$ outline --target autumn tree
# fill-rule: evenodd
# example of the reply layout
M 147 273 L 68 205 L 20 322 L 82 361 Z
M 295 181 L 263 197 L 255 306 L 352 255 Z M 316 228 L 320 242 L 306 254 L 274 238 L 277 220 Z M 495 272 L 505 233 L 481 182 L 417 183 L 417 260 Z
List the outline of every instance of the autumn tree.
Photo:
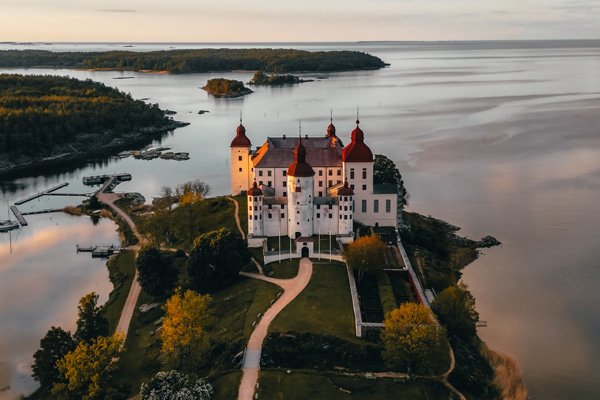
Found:
M 59 327 L 52 327 L 40 341 L 40 349 L 35 352 L 33 356 L 34 360 L 32 367 L 32 375 L 36 381 L 38 381 L 43 389 L 49 389 L 60 380 L 60 376 L 57 365 L 57 362 L 70 352 L 75 349 L 77 343 L 73 338 L 70 332 L 64 330 Z
M 401 369 L 406 368 L 409 372 L 426 373 L 440 373 L 448 366 L 449 358 L 449 348 L 445 334 L 444 329 L 434 321 L 428 309 L 421 304 L 411 303 L 403 303 L 396 309 L 387 314 L 384 321 L 384 328 L 382 334 L 382 338 L 384 345 L 383 358 L 387 365 L 392 368 Z
M 150 247 L 141 250 L 136 260 L 136 264 L 138 271 L 138 281 L 145 292 L 155 297 L 161 297 L 171 294 L 177 282 L 178 276 L 178 271 L 171 261 L 162 254 L 158 248 Z
M 363 236 L 348 245 L 344 251 L 344 258 L 347 264 L 353 269 L 358 270 L 359 274 L 359 281 L 363 277 L 365 273 L 372 273 L 381 270 L 385 265 L 385 254 L 386 247 L 376 235 L 369 236 Z
M 174 370 L 167 372 L 159 372 L 147 383 L 141 385 L 140 396 L 141 400 L 210 400 L 214 392 L 212 385 L 204 379 L 197 379 L 189 375 L 184 374 Z
M 188 261 L 188 273 L 191 279 L 192 286 L 197 290 L 204 293 L 209 292 L 236 278 L 241 268 L 249 262 L 251 256 L 246 243 L 239 235 L 226 228 L 221 229 L 202 234 L 194 240 L 193 248 Z
M 391 184 L 397 186 L 397 192 L 403 205 L 408 205 L 408 194 L 405 188 L 401 174 L 393 161 L 384 155 L 375 155 L 373 167 L 373 178 L 375 184 Z
M 431 306 L 432 309 L 436 314 L 441 324 L 447 329 L 450 334 L 458 336 L 464 339 L 469 339 L 476 335 L 476 324 L 479 320 L 479 315 L 475 308 L 475 298 L 468 290 L 467 286 L 462 283 L 458 285 L 453 285 L 445 289 L 437 295 Z
M 97 301 L 99 297 L 95 292 L 91 292 L 80 299 L 78 310 L 77 328 L 74 336 L 77 341 L 89 341 L 99 336 L 104 336 L 108 335 L 108 321 L 101 314 L 101 308 L 97 306 Z
M 58 361 L 57 366 L 62 381 L 53 385 L 52 394 L 61 399 L 75 399 L 94 400 L 107 398 L 113 391 L 114 386 L 110 382 L 117 367 L 116 362 L 122 351 L 123 338 L 118 335 L 110 337 L 99 336 L 89 342 L 81 341 L 74 350 Z
M 211 300 L 210 295 L 201 295 L 191 290 L 181 293 L 178 289 L 175 294 L 167 300 L 164 307 L 165 311 L 161 332 L 162 346 L 162 351 L 168 363 L 174 365 L 177 369 L 190 367 L 196 362 L 208 347 L 209 341 L 206 327 L 212 318 L 209 307 Z

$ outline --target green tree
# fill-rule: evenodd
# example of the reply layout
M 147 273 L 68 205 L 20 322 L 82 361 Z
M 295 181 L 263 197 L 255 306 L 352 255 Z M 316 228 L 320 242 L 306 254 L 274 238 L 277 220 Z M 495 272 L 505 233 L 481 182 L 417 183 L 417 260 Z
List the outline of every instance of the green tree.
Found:
M 204 379 L 197 379 L 193 377 L 174 370 L 167 372 L 159 372 L 147 383 L 141 385 L 140 396 L 141 400 L 210 400 L 214 392 L 212 385 Z
M 170 260 L 165 257 L 156 247 L 150 247 L 141 250 L 136 261 L 136 265 L 138 270 L 138 281 L 145 292 L 154 297 L 160 297 L 171 294 L 177 282 L 178 276 L 178 271 Z
M 167 361 L 178 368 L 190 368 L 198 361 L 208 347 L 209 341 L 206 327 L 212 318 L 209 307 L 211 300 L 210 295 L 201 295 L 189 289 L 183 295 L 178 289 L 175 294 L 167 300 L 164 307 L 165 311 L 161 332 L 162 352 L 165 356 Z
M 385 244 L 381 242 L 377 236 L 373 235 L 369 236 L 363 236 L 349 244 L 344 251 L 344 258 L 347 264 L 353 269 L 358 270 L 359 281 L 363 277 L 365 273 L 373 273 L 382 269 L 385 265 L 385 257 L 384 255 L 386 248 Z
M 101 336 L 89 342 L 81 341 L 74 350 L 58 361 L 57 366 L 63 382 L 55 383 L 51 393 L 60 399 L 73 399 L 96 400 L 109 398 L 113 387 L 110 383 L 117 366 L 117 360 L 122 352 L 123 337 L 116 335 L 111 337 L 105 337 Z
M 406 368 L 408 372 L 427 373 L 439 373 L 449 366 L 449 347 L 443 328 L 434 321 L 428 309 L 421 304 L 409 303 L 404 303 L 386 315 L 382 335 L 384 346 L 383 356 L 384 360 L 389 367 L 399 369 Z
M 464 339 L 469 339 L 476 335 L 476 324 L 479 320 L 479 315 L 475 308 L 475 298 L 468 290 L 467 286 L 462 283 L 458 285 L 453 285 L 445 289 L 437 295 L 431 306 L 432 309 L 436 314 L 441 324 L 447 329 L 450 334 L 458 336 Z
M 190 277 L 192 286 L 197 290 L 204 293 L 214 290 L 237 277 L 241 268 L 249 262 L 251 256 L 246 243 L 239 235 L 226 228 L 221 229 L 202 234 L 194 240 L 193 247 L 188 262 L 188 274 Z
M 42 388 L 49 389 L 60 380 L 60 376 L 57 365 L 57 362 L 62 359 L 65 355 L 73 350 L 77 345 L 70 332 L 65 331 L 59 327 L 52 327 L 40 341 L 40 348 L 33 354 L 34 362 L 32 366 L 34 380 L 39 382 Z
M 74 336 L 77 341 L 89 341 L 99 336 L 106 336 L 108 333 L 108 322 L 101 314 L 101 308 L 97 306 L 98 295 L 94 292 L 91 292 L 80 299 L 78 310 L 77 328 Z
M 375 155 L 373 168 L 374 168 L 373 176 L 375 184 L 388 184 L 397 185 L 397 192 L 404 206 L 408 204 L 408 194 L 405 188 L 401 174 L 393 161 L 384 155 Z

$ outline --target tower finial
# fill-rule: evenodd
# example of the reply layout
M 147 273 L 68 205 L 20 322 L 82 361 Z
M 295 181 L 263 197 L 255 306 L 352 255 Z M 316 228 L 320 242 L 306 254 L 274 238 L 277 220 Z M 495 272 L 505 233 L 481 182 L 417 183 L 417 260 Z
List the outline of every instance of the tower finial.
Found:
M 357 105 L 356 116 L 356 124 L 358 125 L 360 123 L 359 118 L 359 108 Z
M 330 109 L 330 123 L 332 123 L 332 109 Z
M 301 120 L 299 120 L 299 130 L 298 132 L 300 140 L 301 140 Z
M 242 110 L 240 110 L 240 125 L 242 125 Z

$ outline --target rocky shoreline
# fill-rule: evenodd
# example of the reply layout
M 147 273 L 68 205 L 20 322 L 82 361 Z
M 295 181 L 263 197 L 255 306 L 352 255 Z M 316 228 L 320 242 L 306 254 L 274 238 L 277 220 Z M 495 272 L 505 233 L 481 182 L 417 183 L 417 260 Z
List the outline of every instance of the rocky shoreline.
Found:
M 10 161 L 4 156 L 0 156 L 0 178 L 5 178 L 9 176 L 19 174 L 45 166 L 53 166 L 65 163 L 87 160 L 95 156 L 109 156 L 118 151 L 130 148 L 135 145 L 142 145 L 150 143 L 160 135 L 178 128 L 189 125 L 189 123 L 177 121 L 173 121 L 163 126 L 152 126 L 141 128 L 136 131 L 125 134 L 122 134 L 118 137 L 112 137 L 113 133 L 108 131 L 101 134 L 82 135 L 80 139 L 73 143 L 54 148 L 51 154 L 45 157 L 32 157 L 22 156 L 15 161 Z

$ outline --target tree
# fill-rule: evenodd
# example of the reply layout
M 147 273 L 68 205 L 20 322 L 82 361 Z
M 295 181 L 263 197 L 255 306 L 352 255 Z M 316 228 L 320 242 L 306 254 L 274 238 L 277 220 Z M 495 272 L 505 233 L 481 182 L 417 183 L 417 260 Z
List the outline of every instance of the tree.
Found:
M 246 243 L 239 235 L 226 228 L 221 229 L 203 234 L 195 239 L 193 244 L 193 248 L 188 261 L 188 273 L 191 279 L 192 286 L 197 290 L 204 293 L 217 289 L 225 283 L 238 277 L 239 270 L 250 261 L 251 256 Z
M 376 235 L 372 235 L 370 236 L 363 236 L 348 245 L 344 251 L 344 257 L 347 264 L 352 268 L 358 270 L 359 274 L 359 281 L 363 277 L 365 273 L 372 273 L 382 269 L 385 265 L 385 260 L 384 255 L 386 247 Z
M 57 363 L 59 373 L 64 382 L 56 383 L 52 389 L 52 393 L 60 399 L 76 399 L 93 400 L 106 398 L 111 386 L 110 381 L 117 367 L 116 361 L 122 351 L 123 338 L 118 335 L 110 337 L 101 336 L 88 342 L 81 341 L 76 348 Z
M 206 326 L 212 318 L 209 306 L 212 298 L 208 295 L 201 295 L 189 289 L 183 295 L 178 289 L 175 294 L 167 300 L 164 307 L 165 311 L 161 332 L 162 346 L 162 352 L 170 362 L 176 365 L 178 369 L 188 367 L 199 359 L 208 346 L 208 336 L 206 330 Z
M 97 306 L 98 295 L 94 292 L 91 292 L 80 299 L 78 310 L 77 328 L 74 336 L 77 341 L 89 341 L 99 336 L 104 336 L 108 335 L 108 322 L 101 314 L 101 308 Z
M 140 394 L 141 400 L 210 400 L 214 392 L 212 385 L 203 379 L 197 379 L 174 370 L 168 372 L 159 372 L 146 384 L 142 384 Z
M 138 271 L 138 281 L 145 292 L 154 297 L 160 297 L 171 294 L 176 284 L 178 277 L 178 271 L 170 260 L 167 260 L 160 251 L 160 250 L 154 247 L 150 247 L 141 250 L 137 259 L 136 264 Z
M 422 373 L 438 373 L 448 366 L 449 359 L 447 338 L 446 340 L 444 329 L 433 320 L 428 309 L 421 304 L 411 303 L 404 303 L 386 315 L 382 337 L 384 345 L 383 358 L 387 365 L 393 368 L 407 368 L 407 370 Z
M 402 201 L 402 205 L 408 205 L 408 194 L 406 191 L 402 177 L 398 169 L 393 161 L 384 155 L 375 155 L 373 176 L 375 184 L 390 184 L 397 185 L 398 190 L 397 192 Z
M 59 382 L 60 376 L 57 365 L 57 362 L 63 358 L 68 353 L 75 349 L 76 343 L 70 332 L 65 331 L 59 327 L 52 327 L 40 341 L 40 348 L 33 354 L 34 362 L 32 366 L 34 380 L 39 382 L 42 388 L 51 388 L 53 384 Z
M 464 339 L 469 339 L 476 335 L 476 324 L 479 320 L 479 315 L 475 308 L 475 298 L 468 290 L 467 286 L 462 283 L 458 285 L 453 285 L 445 289 L 437 295 L 431 306 L 432 309 L 436 314 L 441 324 L 447 329 L 450 334 L 458 336 Z

